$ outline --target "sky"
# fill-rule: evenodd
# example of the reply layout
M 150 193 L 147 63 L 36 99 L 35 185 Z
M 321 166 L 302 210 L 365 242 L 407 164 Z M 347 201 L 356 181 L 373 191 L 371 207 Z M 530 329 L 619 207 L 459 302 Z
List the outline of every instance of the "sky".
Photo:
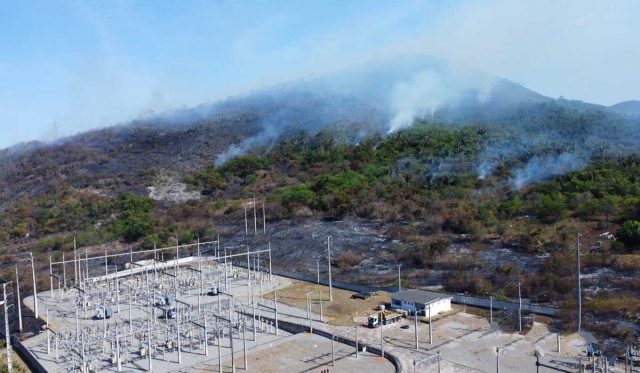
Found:
M 334 72 L 380 58 L 409 53 L 434 55 L 514 81 L 546 96 L 580 100 L 605 105 L 640 98 L 640 21 L 640 1 L 562 0 L 520 1 L 516 0 L 392 1 L 295 0 L 291 1 L 225 0 L 142 1 L 0 0 L 0 148 L 32 140 L 47 141 L 174 108 L 189 107 L 226 98 L 277 83 Z

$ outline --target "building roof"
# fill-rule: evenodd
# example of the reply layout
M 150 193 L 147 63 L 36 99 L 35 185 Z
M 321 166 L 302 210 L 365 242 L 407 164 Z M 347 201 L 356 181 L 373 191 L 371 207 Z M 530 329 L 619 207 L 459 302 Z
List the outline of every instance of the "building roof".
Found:
M 438 300 L 445 299 L 449 299 L 453 298 L 440 293 L 414 289 L 402 291 L 396 292 L 391 294 L 391 299 L 394 299 L 409 302 L 424 304 L 428 304 Z

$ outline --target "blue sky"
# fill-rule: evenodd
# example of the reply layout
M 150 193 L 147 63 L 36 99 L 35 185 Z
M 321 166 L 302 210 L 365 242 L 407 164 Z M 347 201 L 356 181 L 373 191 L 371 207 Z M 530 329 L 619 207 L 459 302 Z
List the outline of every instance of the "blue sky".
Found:
M 374 59 L 401 53 L 428 53 L 484 70 L 519 83 L 548 96 L 576 99 L 607 105 L 630 99 L 640 99 L 640 21 L 640 1 L 526 1 L 504 0 L 466 1 L 213 1 L 106 1 L 16 1 L 2 0 L 0 6 L 0 147 L 31 140 L 47 140 L 169 109 L 217 100 L 283 81 L 331 72 Z

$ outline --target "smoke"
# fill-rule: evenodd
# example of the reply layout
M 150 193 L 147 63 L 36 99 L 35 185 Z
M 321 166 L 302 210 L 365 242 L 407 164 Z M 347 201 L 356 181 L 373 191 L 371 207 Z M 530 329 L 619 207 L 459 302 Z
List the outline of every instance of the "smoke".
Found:
M 513 134 L 504 138 L 491 141 L 485 146 L 479 157 L 480 160 L 476 168 L 478 179 L 483 180 L 490 176 L 501 163 L 512 170 L 509 182 L 512 188 L 516 190 L 530 184 L 547 180 L 551 178 L 584 168 L 589 160 L 588 146 L 579 147 L 565 138 L 561 133 L 543 133 L 541 134 L 530 134 L 525 138 Z
M 479 165 L 477 168 L 478 178 L 478 179 L 483 180 L 492 172 L 495 168 L 497 164 L 494 162 L 487 160 L 483 160 Z
M 313 133 L 330 126 L 350 129 L 349 141 L 356 142 L 375 133 L 391 133 L 407 127 L 418 117 L 430 116 L 442 109 L 455 112 L 460 105 L 482 105 L 489 100 L 495 83 L 499 80 L 491 75 L 466 68 L 424 55 L 404 55 L 374 61 L 336 73 L 281 84 L 225 101 L 227 108 L 242 108 L 258 115 L 260 122 L 257 134 L 232 145 L 216 159 L 215 164 L 222 164 L 234 156 L 241 155 L 258 147 L 271 146 L 293 130 L 303 130 Z M 220 105 L 216 105 L 216 111 L 220 113 L 228 112 Z M 351 128 L 358 124 L 360 128 Z
M 263 125 L 261 132 L 254 136 L 246 138 L 239 144 L 233 144 L 222 154 L 216 158 L 215 163 L 216 166 L 220 166 L 232 158 L 236 156 L 242 155 L 253 149 L 267 145 L 272 144 L 281 136 L 283 127 L 281 124 L 276 121 L 266 121 Z
M 448 66 L 443 72 L 433 69 L 423 70 L 413 75 L 409 81 L 399 82 L 395 84 L 389 101 L 390 109 L 394 114 L 389 124 L 388 132 L 391 133 L 409 126 L 414 121 L 416 117 L 433 116 L 436 111 L 445 107 L 454 108 L 459 104 L 462 99 L 470 96 L 477 103 L 483 104 L 490 98 L 492 89 L 496 78 L 479 72 L 460 68 L 452 68 Z
M 542 158 L 544 157 L 534 157 L 527 163 L 525 167 L 515 170 L 514 175 L 510 180 L 514 189 L 519 189 L 528 184 L 549 179 L 550 178 L 561 175 L 584 168 L 586 165 L 585 158 L 573 153 L 563 153 L 557 156 Z

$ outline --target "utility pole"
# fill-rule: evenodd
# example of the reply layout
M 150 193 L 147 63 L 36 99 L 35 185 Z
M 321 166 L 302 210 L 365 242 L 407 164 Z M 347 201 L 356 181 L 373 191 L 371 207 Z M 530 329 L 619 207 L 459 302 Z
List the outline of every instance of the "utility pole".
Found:
M 217 330 L 217 337 L 218 357 L 218 371 L 220 372 L 224 371 L 222 369 L 221 351 L 222 335 L 224 331 L 223 327 L 222 329 Z
M 248 243 L 246 246 L 247 248 L 247 271 L 248 279 L 247 286 L 251 286 L 251 276 L 250 257 L 250 251 Z
M 78 271 L 77 266 L 78 268 L 77 255 L 77 249 L 76 238 L 74 235 L 74 280 L 77 286 L 78 284 Z M 66 289 L 66 284 L 65 287 Z
M 330 244 L 331 236 L 328 236 L 327 243 L 328 260 L 329 288 L 329 301 L 333 301 L 332 283 L 331 270 L 331 257 Z
M 49 255 L 49 273 L 50 285 L 51 297 L 53 300 L 54 296 L 54 282 L 52 274 L 53 274 L 52 269 L 52 258 L 50 253 Z M 16 267 L 16 277 L 17 275 L 17 265 Z
M 34 307 L 35 317 L 37 320 L 38 316 L 38 303 L 37 299 L 36 282 L 35 273 L 34 260 L 32 252 L 29 252 L 32 268 L 33 289 L 34 295 Z
M 579 239 L 581 234 L 578 232 L 576 236 L 577 240 L 576 249 L 577 276 L 577 330 L 579 334 L 581 331 L 581 291 L 580 268 L 580 243 Z
M 398 268 L 398 291 L 401 291 L 401 264 L 397 264 Z
M 16 282 L 17 298 L 18 302 L 17 306 L 18 310 L 19 327 L 19 331 L 22 332 L 23 326 L 21 308 L 21 302 L 19 286 L 19 281 L 18 268 L 17 263 L 15 267 L 16 277 Z
M 323 319 L 323 311 L 322 296 L 322 292 L 320 289 L 319 293 L 320 309 L 320 322 L 324 322 Z
M 518 321 L 518 331 L 521 332 L 522 330 L 522 307 L 521 288 L 521 282 L 518 282 L 518 294 L 519 298 Z
M 275 334 L 278 335 L 278 320 L 277 301 L 277 290 L 278 289 L 274 290 L 274 300 L 275 318 Z
M 248 235 L 248 228 L 247 213 L 246 202 L 244 205 L 244 209 L 245 227 L 245 237 L 249 236 Z
M 253 201 L 254 219 L 254 226 L 255 236 L 257 236 L 257 217 L 256 206 L 256 202 L 255 193 L 253 197 Z
M 62 254 L 63 268 L 63 287 L 65 290 L 65 292 L 67 287 L 66 282 L 66 265 L 65 254 L 63 250 Z
M 266 234 L 266 215 L 264 201 L 262 205 L 263 215 L 263 234 L 267 235 Z
M 268 245 L 269 255 L 269 282 L 272 282 L 272 269 L 271 252 L 271 246 L 269 241 Z
M 242 327 L 243 337 L 243 349 L 244 365 L 244 369 L 248 371 L 247 351 L 246 344 L 246 319 Z
M 151 347 L 152 349 L 152 344 L 151 337 L 152 339 L 151 328 L 151 321 L 149 320 L 147 321 L 148 341 L 148 353 L 147 351 L 149 367 L 149 372 L 153 372 L 152 361 L 152 354 Z M 206 316 L 204 321 L 205 323 L 205 355 L 208 355 L 207 345 L 206 326 Z M 106 317 L 106 312 L 105 315 Z M 151 319 L 151 314 L 150 317 Z
M 2 303 L 4 304 L 4 314 L 6 347 L 7 353 L 7 364 L 8 372 L 10 373 L 13 371 L 12 366 L 12 356 L 10 340 L 10 334 L 8 314 L 8 310 L 9 306 L 7 300 L 7 292 L 6 287 L 8 283 L 3 283 L 3 299 Z
M 320 266 L 319 268 L 320 257 L 318 257 L 317 259 L 316 257 L 317 265 L 317 284 L 321 283 L 320 282 Z
M 86 273 L 85 280 L 87 280 L 90 278 L 89 273 L 89 268 L 88 264 L 89 260 L 88 253 L 88 247 L 85 247 L 85 267 Z M 132 252 L 132 248 L 130 248 L 130 252 Z M 130 261 L 133 263 L 133 260 Z M 37 315 L 36 316 L 37 318 Z
M 229 335 L 230 341 L 231 357 L 232 369 L 232 373 L 235 373 L 236 369 L 235 368 L 234 349 L 233 340 L 233 327 L 230 323 L 229 326 Z

